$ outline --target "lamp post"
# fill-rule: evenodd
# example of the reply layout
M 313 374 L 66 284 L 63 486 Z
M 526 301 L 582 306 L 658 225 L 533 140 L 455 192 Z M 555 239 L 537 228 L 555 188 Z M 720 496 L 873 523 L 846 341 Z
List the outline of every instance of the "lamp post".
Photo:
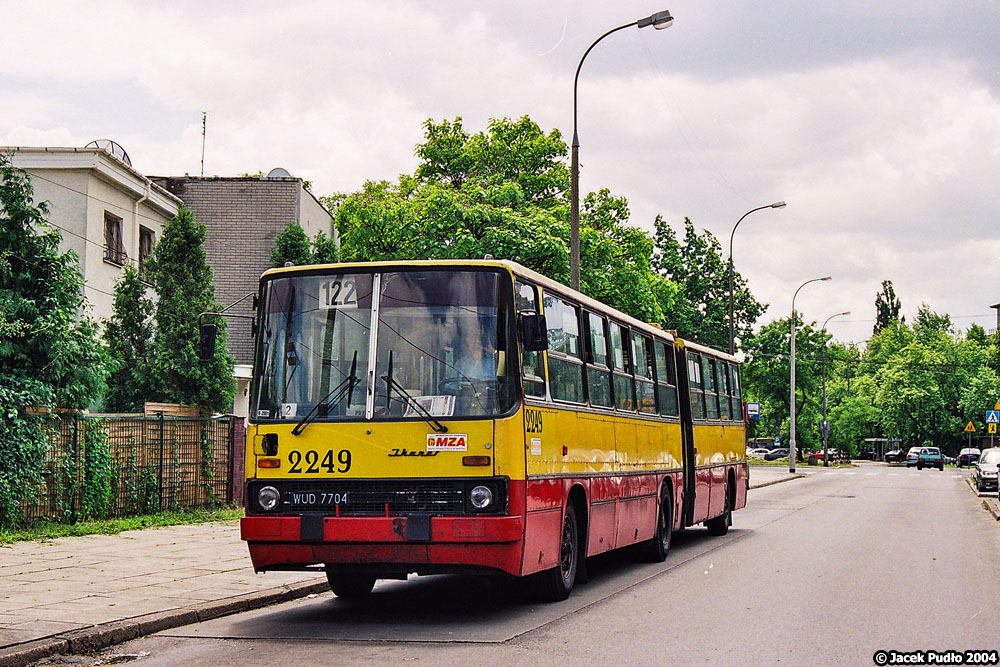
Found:
M 752 209 L 741 216 L 731 231 L 729 246 L 728 273 L 729 283 L 729 351 L 730 355 L 735 354 L 734 333 L 734 276 L 733 253 L 733 239 L 736 229 L 742 221 L 745 218 L 752 213 L 767 208 L 784 208 L 787 204 L 783 201 L 779 201 L 774 203 Z
M 794 473 L 796 461 L 796 441 L 795 437 L 796 427 L 795 383 L 796 367 L 795 355 L 796 339 L 796 328 L 795 299 L 798 293 L 805 285 L 819 281 L 831 281 L 831 276 L 811 279 L 801 284 L 792 296 L 791 330 L 790 399 L 790 436 L 789 459 L 789 472 Z
M 577 91 L 579 75 L 583 64 L 588 54 L 602 39 L 615 32 L 634 26 L 641 28 L 652 26 L 659 31 L 672 25 L 673 19 L 669 11 L 664 10 L 608 31 L 595 40 L 585 52 L 579 62 L 574 79 L 573 96 L 573 135 L 571 151 L 571 287 L 576 290 L 580 290 L 580 249 L 579 226 L 579 142 L 577 128 Z
M 825 353 L 827 345 L 824 339 L 821 358 L 822 362 L 822 417 L 821 432 L 823 441 L 824 461 L 824 467 L 828 467 L 828 435 L 829 429 L 827 420 L 826 391 Z M 821 329 L 825 333 L 826 327 L 830 320 L 840 316 L 847 316 L 851 314 L 850 310 L 832 315 L 825 320 Z

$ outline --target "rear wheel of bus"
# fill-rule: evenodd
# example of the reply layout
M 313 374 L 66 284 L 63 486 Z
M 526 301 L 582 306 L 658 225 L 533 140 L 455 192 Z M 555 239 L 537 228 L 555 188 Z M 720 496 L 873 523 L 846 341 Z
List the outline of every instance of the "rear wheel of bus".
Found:
M 666 558 L 669 551 L 672 535 L 673 518 L 672 513 L 673 509 L 671 497 L 669 491 L 664 487 L 660 499 L 657 517 L 656 531 L 653 538 L 641 544 L 643 558 L 651 562 L 663 562 Z
M 550 601 L 561 601 L 567 599 L 573 588 L 577 574 L 580 556 L 579 533 L 575 510 L 571 500 L 567 505 L 563 520 L 560 544 L 559 562 L 557 566 L 538 574 L 539 592 L 544 599 Z
M 722 515 L 704 522 L 709 534 L 713 536 L 721 536 L 726 534 L 732 524 L 732 509 L 735 503 L 735 484 L 731 476 L 727 484 L 725 506 Z
M 370 596 L 377 579 L 373 576 L 347 572 L 340 572 L 327 570 L 326 574 L 332 592 L 338 597 L 347 600 L 361 599 Z

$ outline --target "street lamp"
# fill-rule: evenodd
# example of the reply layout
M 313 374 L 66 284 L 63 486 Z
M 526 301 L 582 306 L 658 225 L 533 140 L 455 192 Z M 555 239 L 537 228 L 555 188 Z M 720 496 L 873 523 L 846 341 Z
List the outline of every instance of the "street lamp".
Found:
M 729 351 L 730 355 L 735 354 L 734 333 L 734 268 L 732 256 L 733 254 L 733 239 L 736 229 L 742 220 L 752 213 L 767 208 L 784 208 L 787 204 L 783 201 L 779 201 L 774 203 L 752 209 L 743 215 L 734 226 L 731 233 L 729 245 L 728 273 L 729 281 Z
M 796 443 L 795 436 L 796 428 L 795 381 L 796 362 L 795 358 L 796 332 L 795 299 L 798 293 L 805 285 L 819 281 L 831 281 L 831 276 L 812 279 L 801 284 L 793 295 L 792 303 L 791 326 L 790 402 L 790 436 L 789 459 L 789 472 L 794 473 L 796 460 Z
M 827 345 L 824 339 L 822 351 L 822 417 L 821 432 L 823 440 L 824 460 L 824 467 L 828 467 L 828 437 L 829 429 L 827 421 L 826 390 L 825 353 Z M 825 333 L 827 324 L 833 319 L 837 317 L 851 315 L 850 310 L 832 315 L 825 320 L 821 329 Z
M 649 16 L 615 28 L 605 33 L 595 40 L 585 52 L 578 65 L 574 79 L 573 98 L 573 137 L 571 151 L 571 286 L 575 290 L 580 290 L 580 249 L 579 226 L 579 142 L 577 128 L 577 90 L 579 75 L 584 61 L 589 53 L 602 39 L 615 32 L 634 26 L 641 28 L 652 26 L 659 31 L 672 25 L 673 19 L 669 11 L 661 11 Z

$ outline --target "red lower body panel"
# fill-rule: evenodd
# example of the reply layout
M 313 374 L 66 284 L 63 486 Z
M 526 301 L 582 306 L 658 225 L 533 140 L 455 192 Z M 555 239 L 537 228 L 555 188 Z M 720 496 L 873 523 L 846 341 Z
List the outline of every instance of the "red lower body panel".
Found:
M 457 570 L 470 567 L 501 570 L 513 574 L 520 574 L 521 544 L 524 524 L 521 516 L 487 517 L 431 517 L 431 539 L 426 542 L 407 541 L 407 517 L 324 517 L 323 522 L 323 535 L 321 540 L 306 541 L 300 540 L 301 522 L 299 516 L 285 517 L 246 517 L 241 520 L 241 536 L 247 542 L 255 570 L 286 569 L 328 563 L 344 566 L 399 565 L 404 568 L 446 571 L 450 565 Z

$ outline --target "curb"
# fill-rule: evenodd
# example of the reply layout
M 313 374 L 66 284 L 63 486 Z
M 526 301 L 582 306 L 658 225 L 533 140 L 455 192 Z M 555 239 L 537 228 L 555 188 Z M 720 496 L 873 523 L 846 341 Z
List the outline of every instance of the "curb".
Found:
M 789 481 L 807 476 L 802 473 L 793 473 L 789 476 L 773 480 L 772 480 L 758 484 L 751 484 L 749 487 L 750 490 L 761 488 Z
M 981 498 L 971 478 L 966 478 L 966 481 L 970 489 L 975 495 L 983 501 L 983 504 L 996 520 L 1000 521 L 1000 501 L 998 498 L 987 496 Z
M 263 607 L 327 591 L 329 587 L 325 580 L 309 582 L 303 582 L 179 608 L 101 624 L 0 649 L 0 667 L 21 667 L 55 654 L 72 654 L 96 652 L 107 647 L 161 631 Z

